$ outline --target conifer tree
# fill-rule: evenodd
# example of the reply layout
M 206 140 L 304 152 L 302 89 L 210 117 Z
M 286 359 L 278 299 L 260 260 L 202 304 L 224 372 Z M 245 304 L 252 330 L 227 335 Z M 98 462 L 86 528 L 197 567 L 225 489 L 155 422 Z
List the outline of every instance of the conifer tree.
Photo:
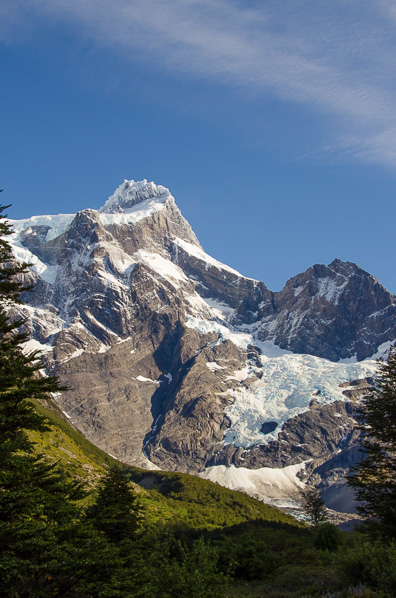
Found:
M 101 479 L 99 483 L 97 497 L 95 502 L 87 511 L 87 517 L 97 529 L 105 533 L 111 542 L 116 544 L 127 539 L 132 539 L 138 527 L 139 518 L 137 497 L 125 475 L 121 466 L 116 464 L 109 467 L 106 473 Z
M 310 524 L 316 527 L 327 520 L 326 508 L 323 501 L 321 491 L 317 488 L 313 486 L 310 486 L 301 492 L 303 508 L 307 518 Z
M 29 264 L 25 262 L 19 264 L 15 262 L 10 244 L 5 237 L 10 236 L 13 232 L 12 227 L 6 219 L 7 217 L 3 213 L 10 205 L 4 206 L 0 204 L 0 295 L 2 304 L 12 302 L 17 303 L 21 303 L 20 296 L 21 292 L 25 290 L 31 290 L 30 286 L 24 286 L 20 280 L 19 275 L 26 274 Z
M 64 390 L 56 377 L 43 377 L 38 374 L 42 366 L 38 350 L 27 353 L 23 351 L 23 344 L 27 339 L 27 335 L 19 331 L 24 322 L 21 318 L 13 319 L 10 315 L 10 310 L 13 304 L 21 303 L 20 296 L 25 290 L 31 290 L 30 286 L 23 285 L 23 276 L 28 270 L 28 263 L 17 264 L 14 258 L 10 245 L 5 237 L 12 235 L 12 229 L 3 213 L 8 206 L 0 206 L 0 451 L 11 445 L 15 449 L 18 444 L 26 446 L 26 429 L 41 430 L 45 428 L 44 418 L 36 412 L 30 400 L 35 399 L 50 399 L 49 393 Z
M 361 503 L 358 507 L 359 512 L 371 521 L 371 529 L 379 531 L 383 535 L 396 538 L 396 347 L 394 346 L 391 350 L 387 361 L 381 361 L 373 390 L 363 400 L 358 415 L 359 428 L 361 429 L 363 458 L 353 469 L 352 475 L 348 476 L 348 482 L 355 491 L 356 498 Z
M 102 589 L 107 597 L 118 593 L 108 588 L 117 586 L 112 581 L 119 559 L 115 550 L 89 525 L 82 522 L 80 510 L 74 501 L 82 496 L 79 484 L 68 483 L 44 457 L 36 454 L 26 432 L 30 430 L 43 431 L 46 427 L 45 419 L 35 411 L 31 399 L 50 399 L 50 393 L 64 390 L 56 377 L 51 378 L 40 376 L 41 365 L 38 351 L 26 353 L 22 347 L 28 336 L 18 331 L 24 320 L 12 318 L 12 305 L 20 302 L 20 294 L 27 289 L 23 283 L 23 276 L 27 271 L 28 264 L 16 264 L 7 238 L 0 238 L 0 597 L 14 598 L 67 596 L 78 597 L 98 596 L 98 588 Z M 5 207 L 0 206 L 0 236 L 7 237 L 12 231 L 3 214 Z

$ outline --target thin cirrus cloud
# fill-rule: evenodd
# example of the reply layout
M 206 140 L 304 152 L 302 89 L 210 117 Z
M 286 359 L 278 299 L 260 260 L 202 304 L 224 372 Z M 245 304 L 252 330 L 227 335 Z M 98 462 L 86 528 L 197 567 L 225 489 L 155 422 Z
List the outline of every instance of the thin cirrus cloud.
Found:
M 2 13 L 3 33 L 12 27 L 20 26 L 26 21 L 46 24 L 67 22 L 79 28 L 85 36 L 101 46 L 117 50 L 128 60 L 136 61 L 176 74 L 231 87 L 239 92 L 259 97 L 269 96 L 303 106 L 330 121 L 333 129 L 332 139 L 325 144 L 366 161 L 379 163 L 392 167 L 396 167 L 396 103 L 393 80 L 393 68 L 396 45 L 395 40 L 396 12 L 392 3 L 385 0 L 363 3 L 359 0 L 335 0 L 330 4 L 321 0 L 288 0 L 283 3 L 270 1 L 262 5 L 256 2 L 215 0 L 60 0 L 15 0 L 8 14 Z

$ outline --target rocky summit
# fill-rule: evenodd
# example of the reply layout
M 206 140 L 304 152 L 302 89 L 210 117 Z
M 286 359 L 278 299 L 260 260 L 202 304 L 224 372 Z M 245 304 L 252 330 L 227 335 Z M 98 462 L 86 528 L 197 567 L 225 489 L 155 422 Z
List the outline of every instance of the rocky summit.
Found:
M 282 291 L 273 293 L 261 282 L 246 277 L 206 254 L 167 188 L 144 181 L 124 181 L 99 211 L 88 209 L 73 215 L 38 216 L 11 222 L 15 230 L 12 240 L 15 259 L 32 263 L 29 279 L 35 291 L 24 295 L 25 304 L 14 309 L 25 318 L 30 338 L 26 350 L 41 349 L 47 374 L 56 373 L 71 390 L 55 398 L 63 411 L 92 442 L 117 458 L 137 466 L 195 473 L 279 504 L 296 496 L 305 479 L 321 485 L 328 505 L 342 511 L 354 510 L 353 499 L 345 486 L 344 474 L 358 457 L 358 434 L 354 427 L 354 411 L 361 395 L 369 390 L 376 367 L 376 356 L 384 355 L 396 338 L 396 299 L 375 278 L 354 264 L 336 259 L 329 265 L 316 265 L 289 280 Z

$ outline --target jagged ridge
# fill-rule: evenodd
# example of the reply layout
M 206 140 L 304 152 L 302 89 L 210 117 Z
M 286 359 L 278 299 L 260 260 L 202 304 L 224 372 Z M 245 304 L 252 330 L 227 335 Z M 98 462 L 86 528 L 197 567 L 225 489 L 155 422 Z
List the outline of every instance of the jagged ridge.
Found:
M 291 452 L 286 441 L 280 449 L 253 450 L 254 459 L 243 452 L 254 446 L 273 446 L 287 421 L 307 413 L 314 396 L 319 410 L 337 401 L 347 401 L 338 384 L 373 375 L 376 362 L 340 363 L 339 359 L 365 359 L 396 338 L 396 298 L 357 265 L 336 260 L 328 266 L 317 265 L 290 280 L 280 293 L 272 293 L 263 283 L 247 278 L 205 254 L 187 221 L 183 217 L 168 190 L 153 183 L 125 181 L 99 211 L 84 210 L 75 216 L 42 216 L 13 223 L 17 232 L 14 241 L 16 257 L 33 263 L 31 278 L 36 287 L 27 307 L 21 308 L 32 338 L 29 347 L 45 350 L 48 371 L 55 371 L 74 389 L 57 400 L 85 435 L 105 450 L 131 463 L 197 472 L 211 465 L 244 463 L 256 469 L 269 464 L 280 466 L 308 458 L 329 459 L 341 446 L 342 434 L 334 433 L 334 442 L 313 444 L 312 450 Z M 346 427 L 349 414 L 340 411 L 339 422 Z

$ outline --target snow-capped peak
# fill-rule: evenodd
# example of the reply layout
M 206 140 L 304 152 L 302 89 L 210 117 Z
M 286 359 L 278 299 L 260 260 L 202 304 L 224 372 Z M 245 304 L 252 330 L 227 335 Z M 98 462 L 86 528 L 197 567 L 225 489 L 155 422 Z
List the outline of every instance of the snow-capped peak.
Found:
M 98 211 L 102 213 L 125 213 L 138 204 L 154 199 L 158 202 L 165 203 L 167 199 L 172 198 L 169 190 L 161 185 L 156 185 L 152 182 L 148 182 L 145 178 L 143 181 L 126 180 L 119 186 L 106 202 Z

